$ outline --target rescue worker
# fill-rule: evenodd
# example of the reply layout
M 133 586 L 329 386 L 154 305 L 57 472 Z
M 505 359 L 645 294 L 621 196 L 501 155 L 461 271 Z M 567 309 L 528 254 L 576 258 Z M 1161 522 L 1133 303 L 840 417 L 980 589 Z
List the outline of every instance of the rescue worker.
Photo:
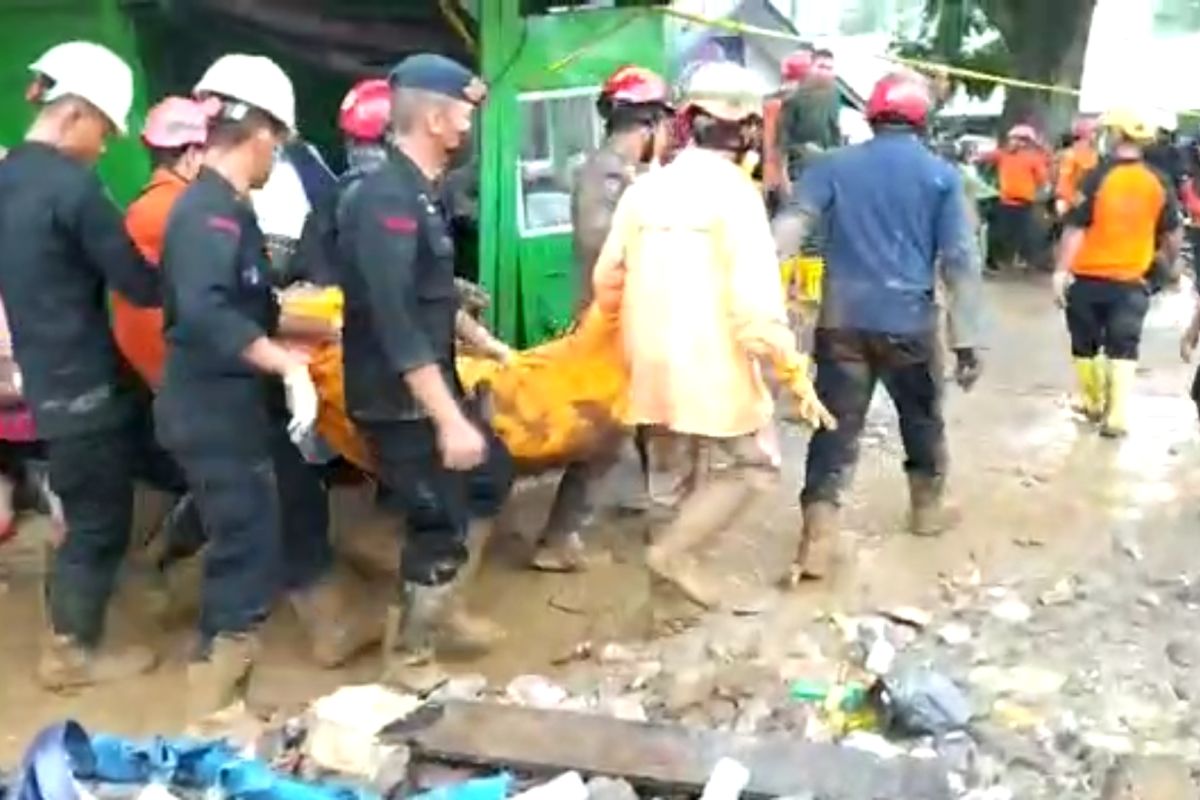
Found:
M 827 50 L 814 51 L 812 64 L 805 79 L 784 102 L 781 113 L 780 148 L 782 154 L 784 183 L 789 195 L 807 164 L 814 160 L 814 156 L 843 145 L 839 119 L 840 101 L 832 53 Z
M 390 115 L 390 89 L 385 79 L 366 79 L 355 84 L 345 97 L 339 109 L 338 126 L 342 134 L 348 169 L 338 178 L 337 189 L 315 208 L 306 220 L 294 260 L 293 278 L 319 285 L 337 285 L 336 263 L 338 258 L 336 238 L 337 208 L 352 188 L 357 186 L 365 175 L 376 170 L 388 160 L 386 137 Z
M 1022 124 L 1012 127 L 1007 136 L 1005 146 L 984 157 L 985 162 L 993 163 L 996 167 L 999 198 L 993 222 L 989 227 L 992 237 L 989 246 L 989 253 L 997 266 L 1014 266 L 1019 258 L 1027 266 L 1038 266 L 1044 257 L 1044 246 L 1040 236 L 1036 208 L 1039 197 L 1049 182 L 1049 167 L 1046 155 L 1039 146 L 1037 133 L 1031 126 Z
M 1096 123 L 1093 119 L 1081 118 L 1072 125 L 1072 144 L 1062 152 L 1058 160 L 1055 193 L 1055 207 L 1056 215 L 1061 221 L 1076 204 L 1079 194 L 1080 187 L 1085 176 L 1099 164 L 1099 157 L 1096 139 Z
M 391 91 L 387 79 L 365 79 L 354 85 L 346 95 L 339 109 L 338 127 L 342 133 L 347 160 L 347 169 L 338 179 L 336 190 L 314 209 L 306 222 L 293 260 L 292 279 L 325 286 L 338 284 L 338 218 L 364 178 L 387 163 L 389 150 L 387 142 L 391 112 Z M 467 281 L 455 279 L 462 307 L 456 316 L 456 333 L 462 341 L 483 356 L 506 362 L 512 351 L 472 316 L 469 310 L 482 310 L 491 301 L 483 291 Z
M 749 145 L 749 124 L 761 119 L 764 92 L 754 74 L 734 63 L 722 62 L 699 66 L 689 81 L 683 101 L 693 140 L 670 164 L 639 179 L 623 194 L 593 276 L 600 308 L 620 315 L 631 373 L 627 423 L 648 428 L 651 460 L 651 500 L 678 513 L 647 552 L 648 567 L 700 606 L 715 607 L 720 599 L 693 560 L 696 550 L 744 520 L 756 499 L 769 492 L 778 475 L 779 456 L 773 445 L 773 402 L 762 376 L 762 365 L 770 364 L 781 384 L 797 394 L 800 418 L 815 426 L 833 423 L 817 399 L 788 324 L 769 223 L 762 199 L 736 163 Z
M 458 63 L 439 55 L 421 54 L 404 59 L 391 71 L 393 138 L 387 164 L 367 176 L 348 201 L 339 222 L 340 278 L 345 296 L 344 377 L 348 411 L 374 450 L 378 479 L 406 521 L 401 565 L 403 605 L 391 608 L 384 637 L 384 681 L 414 691 L 425 691 L 445 680 L 435 649 L 439 645 L 476 653 L 491 646 L 502 634 L 492 623 L 468 614 L 460 592 L 471 576 L 464 571 L 469 545 L 480 552 L 494 529 L 495 518 L 511 487 L 513 466 L 506 450 L 464 397 L 455 370 L 455 319 L 459 304 L 455 289 L 453 248 L 434 187 L 458 149 L 468 147 L 473 112 L 487 94 L 481 81 Z
M 38 679 L 47 689 L 67 689 L 126 678 L 152 669 L 156 659 L 150 650 L 140 647 L 100 654 L 105 616 L 131 530 L 134 473 L 140 444 L 137 401 L 110 332 L 105 289 L 115 287 L 139 305 L 157 305 L 161 298 L 160 276 L 141 259 L 124 231 L 119 212 L 92 168 L 112 135 L 125 133 L 133 95 L 133 75 L 127 64 L 103 46 L 77 41 L 52 47 L 30 66 L 34 76 L 26 97 L 40 107 L 23 143 L 12 149 L 0 165 L 0 294 L 5 302 L 25 395 L 39 435 L 47 444 L 51 487 L 61 500 L 68 530 L 48 567 L 46 594 L 50 629 L 38 666 Z
M 200 172 L 208 129 L 208 115 L 198 101 L 181 97 L 168 97 L 149 111 L 141 139 L 148 149 L 153 170 L 150 180 L 127 210 L 125 222 L 129 236 L 147 261 L 156 266 L 161 262 L 163 241 L 170 212 L 178 198 Z M 113 332 L 121 352 L 150 388 L 157 389 L 161 384 L 166 352 L 162 308 L 139 308 L 115 291 L 112 297 Z
M 941 274 L 948 296 L 950 345 L 956 356 L 956 381 L 965 389 L 971 388 L 981 373 L 977 352 L 981 276 L 961 179 L 955 168 L 928 151 L 921 139 L 932 105 L 925 82 L 908 74 L 888 75 L 875 86 L 866 111 L 876 135 L 866 143 L 838 151 L 806 171 L 792 203 L 775 225 L 781 256 L 795 252 L 806 231 L 821 223 L 829 230 L 822 304 L 815 337 L 816 388 L 821 401 L 837 419 L 837 429 L 817 430 L 810 443 L 802 496 L 803 530 L 790 581 L 824 577 L 836 563 L 839 507 L 858 457 L 858 441 L 876 384 L 882 382 L 898 411 L 909 486 L 911 533 L 924 536 L 940 534 L 955 521 L 943 500 L 948 465 L 943 413 L 943 378 L 935 287 Z
M 210 117 L 198 102 L 184 97 L 168 97 L 149 111 L 141 137 L 149 152 L 153 170 L 150 180 L 126 211 L 125 224 L 128 234 L 146 261 L 157 267 L 161 262 L 163 241 L 170 212 L 191 181 L 200 173 Z M 166 613 L 171 601 L 166 572 L 172 564 L 199 551 L 206 539 L 198 513 L 180 469 L 156 443 L 151 413 L 143 414 L 144 436 L 148 442 L 147 471 L 157 489 L 179 496 L 150 548 L 158 580 L 148 598 L 161 615 Z M 135 369 L 143 382 L 143 401 L 149 410 L 152 392 L 160 388 L 166 355 L 162 308 L 139 308 L 115 290 L 111 294 L 112 327 L 116 343 L 127 363 Z
M 608 233 L 618 201 L 631 182 L 650 165 L 661 161 L 670 142 L 669 122 L 671 118 L 668 84 L 658 73 L 636 66 L 624 66 L 612 74 L 602 88 L 597 108 L 605 124 L 606 140 L 601 147 L 589 155 L 577 174 L 572 193 L 572 218 L 578 294 L 577 312 L 591 304 L 593 270 Z M 542 571 L 575 571 L 585 568 L 584 549 L 580 533 L 592 514 L 592 489 L 616 463 L 624 437 L 615 431 L 611 441 L 588 461 L 569 465 L 563 475 L 531 565 Z
M 249 201 L 250 192 L 268 179 L 277 147 L 295 130 L 293 83 L 275 63 L 261 56 L 224 55 L 211 65 L 194 89 L 213 116 L 202 170 L 176 203 L 166 231 L 163 251 L 167 353 L 163 384 L 156 401 L 156 420 L 161 440 L 182 465 L 208 533 L 201 607 L 199 645 L 187 672 L 188 718 L 197 721 L 235 701 L 254 664 L 258 629 L 282 589 L 309 634 L 314 661 L 333 667 L 378 638 L 374 629 L 360 624 L 340 582 L 331 574 L 332 556 L 328 535 L 328 511 L 322 487 L 294 444 L 308 433 L 316 418 L 318 399 L 304 358 L 275 339 L 279 310 L 270 282 L 264 239 Z
M 1129 399 L 1136 370 L 1143 323 L 1150 302 L 1146 278 L 1159 248 L 1168 264 L 1174 262 L 1182 246 L 1182 228 L 1176 195 L 1168 180 L 1145 162 L 1143 148 L 1154 139 L 1154 127 L 1135 113 L 1117 111 L 1105 115 L 1101 121 L 1108 144 L 1107 158 L 1082 182 L 1080 203 L 1069 213 L 1053 283 L 1056 301 L 1065 308 L 1080 396 L 1073 406 L 1089 420 L 1099 423 L 1102 436 L 1119 437 L 1127 433 Z
M 797 50 L 785 57 L 781 64 L 781 85 L 779 91 L 767 98 L 764 104 L 763 127 L 763 149 L 764 153 L 763 182 L 766 191 L 769 211 L 773 215 L 785 198 L 787 183 L 784 169 L 785 155 L 783 148 L 784 140 L 781 130 L 781 116 L 784 103 L 807 78 L 812 66 L 814 49 L 811 44 L 801 43 Z

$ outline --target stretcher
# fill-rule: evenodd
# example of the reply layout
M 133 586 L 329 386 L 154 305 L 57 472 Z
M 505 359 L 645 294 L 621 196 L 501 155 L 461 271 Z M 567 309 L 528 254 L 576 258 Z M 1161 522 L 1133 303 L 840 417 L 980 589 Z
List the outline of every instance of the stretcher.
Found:
M 492 426 L 522 470 L 534 471 L 559 466 L 587 457 L 599 443 L 606 441 L 624 416 L 629 378 L 620 335 L 619 320 L 592 307 L 569 334 L 534 348 L 519 352 L 506 363 L 468 355 L 457 358 L 458 376 L 466 392 L 485 398 Z M 334 450 L 361 469 L 371 473 L 373 465 L 369 446 L 349 419 L 343 390 L 341 344 L 331 342 L 315 349 L 309 366 L 320 397 L 317 431 Z M 284 296 L 284 310 L 287 315 L 327 320 L 341 327 L 341 295 L 335 288 Z

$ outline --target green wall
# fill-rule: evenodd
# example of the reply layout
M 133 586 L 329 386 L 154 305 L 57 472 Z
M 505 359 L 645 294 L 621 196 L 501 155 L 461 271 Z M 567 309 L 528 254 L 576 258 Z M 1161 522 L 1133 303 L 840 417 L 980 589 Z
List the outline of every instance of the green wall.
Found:
M 142 71 L 138 63 L 132 28 L 114 0 L 3 0 L 0 4 L 0 144 L 10 147 L 20 142 L 33 118 L 33 109 L 23 98 L 30 79 L 28 65 L 52 45 L 76 39 L 84 39 L 108 46 L 128 61 L 134 69 L 137 84 L 134 108 L 130 123 L 133 136 L 113 140 L 100 165 L 100 172 L 118 200 L 126 202 L 137 194 L 148 173 L 147 158 L 136 136 L 144 116 L 145 100 Z
M 564 331 L 571 323 L 574 301 L 574 262 L 570 235 L 555 235 L 521 238 L 518 227 L 518 163 L 523 133 L 518 97 L 522 92 L 598 86 L 618 67 L 632 62 L 661 71 L 665 69 L 666 53 L 663 16 L 636 9 L 593 10 L 524 18 L 519 15 L 520 0 L 490 0 L 482 5 L 482 70 L 491 90 L 481 123 L 482 153 L 481 165 L 480 278 L 496 299 L 491 322 L 506 340 L 523 345 L 536 343 Z

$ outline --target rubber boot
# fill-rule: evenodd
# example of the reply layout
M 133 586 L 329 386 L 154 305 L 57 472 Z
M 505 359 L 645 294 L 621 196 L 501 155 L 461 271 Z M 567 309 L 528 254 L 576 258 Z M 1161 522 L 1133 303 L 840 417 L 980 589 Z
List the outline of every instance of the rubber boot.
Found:
M 477 656 L 486 654 L 506 638 L 506 633 L 502 627 L 489 619 L 470 613 L 467 604 L 467 595 L 478 579 L 486 549 L 496 529 L 496 521 L 492 519 L 474 521 L 469 528 L 467 544 L 468 558 L 453 582 L 453 593 L 448 602 L 446 613 L 438 627 L 437 638 L 437 648 L 463 656 Z
M 383 663 L 381 683 L 406 691 L 424 695 L 444 684 L 448 677 L 437 661 L 434 649 L 435 634 L 445 615 L 454 593 L 453 585 L 427 586 L 409 583 L 404 586 L 404 607 L 394 606 L 388 609 L 384 640 Z
M 675 519 L 662 533 L 648 550 L 646 556 L 647 566 L 657 577 L 672 584 L 692 602 L 706 609 L 716 608 L 720 599 L 692 562 L 690 552 L 699 548 L 727 529 L 741 510 L 748 506 L 758 492 L 751 475 L 718 475 L 709 479 L 684 500 Z
M 944 499 L 944 477 L 932 477 L 910 473 L 909 478 L 910 502 L 910 530 L 914 535 L 929 537 L 940 535 L 957 525 L 960 515 L 957 510 L 947 505 Z
M 837 505 L 828 501 L 816 501 L 805 505 L 803 512 L 803 527 L 796 556 L 786 583 L 794 587 L 804 580 L 822 580 L 833 574 L 837 560 L 837 540 L 839 533 L 839 511 Z
M 218 635 L 212 642 L 206 658 L 189 663 L 187 670 L 187 716 L 189 724 L 194 725 L 231 706 L 243 698 L 251 675 L 258 648 L 257 637 L 251 634 Z
M 323 668 L 330 669 L 339 667 L 364 650 L 380 642 L 381 634 L 378 625 L 378 617 L 370 613 L 368 601 L 363 592 L 356 591 L 349 576 L 336 570 L 312 586 L 289 594 L 289 601 L 307 634 L 314 662 Z
M 1101 429 L 1101 435 L 1110 438 L 1119 438 L 1125 436 L 1128 429 L 1128 404 L 1136 373 L 1137 362 L 1132 360 L 1114 360 L 1109 361 L 1107 396 L 1107 409 Z
M 152 671 L 157 664 L 157 655 L 147 647 L 133 646 L 105 653 L 101 653 L 81 645 L 71 636 L 51 634 L 46 637 L 38 664 L 37 675 L 39 684 L 48 691 L 65 692 L 134 678 Z
M 1097 423 L 1104 419 L 1105 407 L 1103 390 L 1104 386 L 1102 367 L 1097 358 L 1075 358 L 1074 363 L 1078 386 L 1078 394 L 1072 403 L 1072 410 L 1092 422 Z

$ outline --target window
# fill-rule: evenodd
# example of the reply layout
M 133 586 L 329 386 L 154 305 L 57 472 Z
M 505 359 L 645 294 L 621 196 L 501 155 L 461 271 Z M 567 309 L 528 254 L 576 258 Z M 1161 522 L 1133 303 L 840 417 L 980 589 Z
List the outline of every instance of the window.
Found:
M 589 153 L 599 145 L 602 137 L 602 126 L 595 107 L 599 89 L 586 88 L 528 93 L 520 96 L 521 145 L 518 166 L 518 212 L 521 235 L 525 237 L 563 233 L 571 231 L 570 199 L 577 170 Z
M 1200 32 L 1200 0 L 1156 0 L 1154 7 L 1154 32 L 1161 35 L 1173 35 L 1195 33 Z

